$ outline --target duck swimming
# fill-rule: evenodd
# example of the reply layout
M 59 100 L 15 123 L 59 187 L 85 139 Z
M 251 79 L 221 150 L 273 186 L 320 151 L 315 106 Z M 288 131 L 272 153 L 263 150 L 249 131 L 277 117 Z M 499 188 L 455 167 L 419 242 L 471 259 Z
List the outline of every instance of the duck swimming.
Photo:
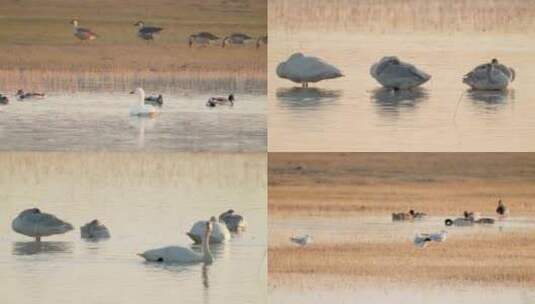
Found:
M 370 72 L 371 76 L 379 82 L 384 87 L 396 90 L 400 90 L 414 88 L 419 86 L 431 79 L 430 75 L 418 69 L 413 65 L 402 61 L 394 56 L 388 56 L 382 58 L 380 61 L 372 65 Z
M 214 107 L 218 105 L 223 105 L 228 104 L 229 106 L 233 106 L 234 104 L 235 98 L 233 94 L 231 94 L 227 97 L 210 97 L 206 105 L 209 107 Z
M 242 215 L 236 214 L 235 213 L 233 209 L 229 209 L 229 210 L 223 213 L 219 216 L 219 221 L 225 223 L 228 229 L 232 232 L 238 232 L 244 230 L 246 230 L 245 229 L 247 225 Z
M 19 101 L 35 99 L 42 99 L 46 97 L 46 94 L 44 93 L 30 92 L 25 92 L 21 89 L 19 89 L 15 94 L 17 98 Z
M 315 83 L 324 80 L 337 78 L 343 76 L 340 70 L 332 65 L 325 62 L 319 58 L 306 56 L 301 53 L 295 53 L 289 57 L 286 61 L 279 63 L 276 70 L 277 75 L 281 78 L 290 80 L 296 83 L 302 84 L 302 87 L 308 87 L 308 83 Z
M 463 78 L 463 82 L 475 90 L 505 90 L 509 84 L 515 80 L 516 74 L 514 69 L 506 66 L 498 62 L 498 60 L 494 58 L 490 63 L 481 64 L 468 73 Z
M 57 234 L 62 234 L 67 232 L 73 230 L 73 226 L 69 223 L 62 220 L 51 214 L 43 213 L 37 208 L 23 210 L 12 222 L 12 229 L 16 232 L 27 236 L 34 237 L 36 241 L 40 241 L 41 237 L 54 235 Z
M 81 236 L 81 238 L 86 239 L 90 239 L 94 240 L 99 239 L 110 238 L 110 234 L 109 231 L 106 226 L 102 224 L 96 219 L 86 224 L 80 228 Z
M 218 222 L 215 217 L 211 217 L 210 220 L 212 230 L 209 242 L 212 243 L 222 243 L 230 239 L 230 233 L 228 229 L 224 223 L 222 224 Z M 205 233 L 206 226 L 206 221 L 198 221 L 192 226 L 190 230 L 187 234 L 196 244 L 200 244 Z
M 177 246 L 169 246 L 145 251 L 145 252 L 138 255 L 150 262 L 176 263 L 183 264 L 194 264 L 199 263 L 210 264 L 214 261 L 209 246 L 209 240 L 212 229 L 212 222 L 210 221 L 205 222 L 206 228 L 202 240 L 202 253 L 200 254 L 194 251 L 189 248 Z
M 163 106 L 163 97 L 160 93 L 158 96 L 148 96 L 144 98 L 145 104 L 161 107 Z
M 153 106 L 149 104 L 145 104 L 145 93 L 143 89 L 139 87 L 133 91 L 129 93 L 138 95 L 138 101 L 137 103 L 130 106 L 130 115 L 134 116 L 147 117 L 152 117 L 156 116 L 157 112 L 156 108 Z
M 9 99 L 8 97 L 1 94 L 0 95 L 0 104 L 5 105 L 9 104 Z

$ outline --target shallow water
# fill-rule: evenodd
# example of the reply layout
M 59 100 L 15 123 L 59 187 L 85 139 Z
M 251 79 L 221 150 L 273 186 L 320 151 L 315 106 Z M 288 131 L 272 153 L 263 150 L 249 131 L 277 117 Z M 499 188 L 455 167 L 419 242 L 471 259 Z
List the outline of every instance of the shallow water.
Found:
M 126 93 L 60 93 L 49 93 L 46 99 L 20 102 L 11 97 L 11 104 L 0 107 L 0 150 L 51 151 L 224 151 L 266 151 L 266 136 L 265 95 L 236 95 L 236 101 L 233 107 L 206 108 L 205 104 L 210 96 L 199 94 L 164 94 L 164 104 L 157 116 L 150 119 L 129 116 L 129 105 L 137 103 L 137 97 Z
M 531 55 L 535 50 L 530 38 L 523 35 L 418 33 L 402 34 L 366 34 L 362 32 L 337 30 L 330 31 L 280 30 L 271 29 L 268 75 L 268 105 L 268 151 L 456 151 L 533 151 L 535 134 L 535 105 L 533 101 L 535 72 L 535 59 Z M 379 84 L 369 75 L 370 66 L 385 55 L 396 55 L 401 59 L 412 63 L 432 75 L 432 79 L 416 91 L 393 93 L 381 89 Z M 345 77 L 313 84 L 307 89 L 298 88 L 297 84 L 277 77 L 275 71 L 278 63 L 283 61 L 296 52 L 319 57 L 341 69 Z M 461 82 L 462 76 L 476 65 L 495 58 L 516 69 L 517 77 L 508 92 L 482 93 L 469 92 L 468 87 Z
M 134 302 L 149 303 L 183 302 L 188 303 L 219 303 L 224 298 L 226 303 L 266 303 L 266 160 L 264 154 L 172 154 L 160 153 L 158 157 L 143 153 L 20 153 L 0 153 L 0 198 L 2 205 L 0 216 L 0 292 L 3 303 L 130 303 Z M 190 246 L 191 242 L 185 234 L 194 221 L 218 214 L 231 207 L 244 216 L 248 223 L 247 231 L 233 237 L 227 245 L 211 247 L 215 257 L 214 263 L 205 268 L 201 265 L 181 266 L 146 263 L 135 254 L 151 248 L 169 245 Z M 40 245 L 10 229 L 11 221 L 22 209 L 38 207 L 72 223 L 77 230 L 62 235 L 47 237 Z M 80 239 L 79 227 L 96 217 L 110 228 L 111 239 L 99 242 L 90 242 Z

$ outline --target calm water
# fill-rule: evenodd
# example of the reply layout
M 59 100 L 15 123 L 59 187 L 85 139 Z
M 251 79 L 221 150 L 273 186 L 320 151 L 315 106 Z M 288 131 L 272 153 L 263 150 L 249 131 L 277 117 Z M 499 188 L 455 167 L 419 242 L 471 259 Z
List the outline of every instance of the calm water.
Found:
M 137 97 L 126 93 L 99 93 L 70 94 L 62 93 L 49 93 L 45 100 L 22 102 L 13 99 L 10 105 L 0 107 L 0 150 L 51 151 L 215 151 L 266 151 L 266 136 L 265 95 L 236 94 L 237 101 L 233 107 L 206 108 L 205 104 L 209 95 L 194 94 L 188 95 L 164 94 L 164 104 L 158 116 L 152 119 L 129 116 L 129 106 L 137 101 Z
M 266 160 L 263 154 L 226 155 L 222 154 L 173 154 L 159 153 L 158 157 L 144 153 L 20 153 L 0 153 L 0 199 L 2 203 L 0 219 L 0 292 L 2 303 L 130 303 L 134 302 L 145 303 L 220 303 L 222 298 L 227 303 L 266 303 Z M 245 216 L 249 229 L 223 246 L 211 246 L 215 256 L 215 262 L 204 269 L 202 265 L 178 266 L 146 263 L 135 254 L 147 249 L 168 245 L 190 246 L 191 242 L 185 234 L 193 222 L 217 214 L 231 207 Z M 30 239 L 11 230 L 11 220 L 23 209 L 35 206 L 75 224 L 76 230 L 62 235 L 45 238 L 41 245 L 37 245 Z M 88 242 L 80 239 L 79 227 L 94 218 L 99 218 L 110 229 L 111 239 L 100 242 Z
M 280 30 L 270 30 L 271 42 L 269 55 L 268 86 L 268 147 L 269 151 L 483 151 L 533 151 L 535 147 L 535 83 L 535 59 L 532 55 L 535 49 L 530 37 L 516 35 L 480 34 L 476 35 L 460 34 L 364 34 L 353 31 L 286 31 Z M 369 74 L 369 67 L 384 55 L 396 55 L 402 59 L 411 62 L 432 75 L 432 79 L 419 90 L 394 94 L 381 90 L 379 85 Z M 307 89 L 296 88 L 296 84 L 277 77 L 275 71 L 277 64 L 285 60 L 295 51 L 319 57 L 341 69 L 345 77 L 313 84 Z M 471 93 L 461 81 L 463 75 L 479 63 L 485 62 L 495 57 L 517 70 L 517 78 L 508 93 Z

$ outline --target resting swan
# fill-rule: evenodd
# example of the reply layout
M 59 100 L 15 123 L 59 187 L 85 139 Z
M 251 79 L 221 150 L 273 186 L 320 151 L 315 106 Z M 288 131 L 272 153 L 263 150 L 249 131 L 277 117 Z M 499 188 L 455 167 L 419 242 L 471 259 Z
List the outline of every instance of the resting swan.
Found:
M 145 102 L 145 93 L 143 89 L 139 87 L 133 91 L 129 93 L 138 95 L 138 102 L 135 104 L 130 106 L 130 115 L 135 116 L 154 117 L 157 113 L 157 111 L 155 107 L 151 105 L 146 105 Z
M 303 87 L 308 87 L 308 82 L 318 82 L 322 80 L 337 78 L 344 76 L 339 69 L 315 57 L 309 57 L 305 56 L 301 53 L 295 53 L 289 57 L 289 59 L 279 64 L 276 70 L 277 75 L 281 78 L 288 79 L 296 83 L 301 83 Z
M 370 70 L 371 76 L 377 80 L 382 85 L 387 88 L 398 90 L 401 89 L 408 89 L 416 87 L 428 81 L 431 77 L 430 75 L 418 69 L 411 64 L 403 62 L 394 56 L 388 56 L 381 59 L 381 60 L 373 65 Z
M 81 236 L 81 238 L 88 239 L 96 240 L 97 239 L 110 238 L 110 234 L 106 226 L 102 224 L 96 219 L 95 219 L 80 228 Z
M 212 228 L 212 232 L 210 238 L 210 243 L 221 243 L 226 241 L 231 238 L 229 231 L 225 225 L 218 222 L 215 217 L 211 217 L 210 220 Z M 190 230 L 187 234 L 196 244 L 202 243 L 202 238 L 205 233 L 206 225 L 207 221 L 198 221 L 192 226 Z
M 49 236 L 57 234 L 62 234 L 67 232 L 73 230 L 73 226 L 69 223 L 61 220 L 52 214 L 43 213 L 37 208 L 30 209 L 27 209 L 21 212 L 12 222 L 12 229 L 16 232 L 27 236 L 34 237 L 36 241 L 40 241 L 42 236 Z
M 211 264 L 213 261 L 213 257 L 210 251 L 208 240 L 210 236 L 212 228 L 212 224 L 209 220 L 206 224 L 206 229 L 202 241 L 202 253 L 200 254 L 188 248 L 177 246 L 170 246 L 146 251 L 143 253 L 138 255 L 150 262 L 179 263 L 182 264 L 193 264 L 200 263 Z
M 511 81 L 512 83 L 515 78 L 515 71 L 511 68 L 499 63 L 497 59 L 492 59 L 490 63 L 482 64 L 478 66 L 468 73 L 463 78 L 463 82 L 475 90 L 505 90 Z

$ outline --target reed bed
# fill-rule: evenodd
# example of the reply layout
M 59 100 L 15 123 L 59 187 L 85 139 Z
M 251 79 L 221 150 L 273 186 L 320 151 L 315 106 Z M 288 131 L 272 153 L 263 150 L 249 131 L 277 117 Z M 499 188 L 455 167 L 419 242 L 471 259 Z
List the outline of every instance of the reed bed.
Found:
M 521 233 L 507 233 L 492 237 L 475 236 L 456 239 L 449 239 L 444 243 L 421 249 L 414 247 L 410 242 L 400 243 L 369 243 L 361 242 L 337 244 L 314 244 L 304 248 L 292 246 L 270 247 L 268 254 L 268 263 L 271 286 L 293 275 L 307 275 L 302 279 L 315 280 L 327 276 L 334 276 L 338 278 L 347 277 L 355 279 L 375 279 L 406 284 L 411 283 L 441 281 L 439 282 L 457 283 L 468 282 L 486 284 L 496 283 L 514 285 L 535 286 L 535 236 Z
M 522 33 L 535 31 L 535 1 L 531 0 L 432 0 L 329 0 L 325 1 L 305 0 L 274 0 L 269 3 L 269 18 L 270 30 L 303 30 L 326 31 L 334 29 L 357 30 L 382 33 L 395 32 L 412 32 L 416 31 L 427 32 L 487 32 L 508 33 L 517 32 Z

